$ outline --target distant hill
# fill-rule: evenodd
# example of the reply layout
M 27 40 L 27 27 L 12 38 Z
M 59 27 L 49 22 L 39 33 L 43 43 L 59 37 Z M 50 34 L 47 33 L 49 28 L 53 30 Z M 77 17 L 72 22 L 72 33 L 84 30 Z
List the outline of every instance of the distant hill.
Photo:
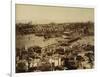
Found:
M 59 33 L 60 34 L 64 32 L 65 31 L 72 31 L 81 33 L 89 35 L 93 35 L 94 33 L 94 23 L 92 22 L 77 22 L 75 23 L 57 23 L 43 24 L 38 24 L 24 23 L 17 23 L 16 26 L 16 34 L 19 35 L 34 34 L 32 33 L 39 35 L 43 35 L 50 34 L 55 33 L 53 34 L 57 33 L 55 34 Z

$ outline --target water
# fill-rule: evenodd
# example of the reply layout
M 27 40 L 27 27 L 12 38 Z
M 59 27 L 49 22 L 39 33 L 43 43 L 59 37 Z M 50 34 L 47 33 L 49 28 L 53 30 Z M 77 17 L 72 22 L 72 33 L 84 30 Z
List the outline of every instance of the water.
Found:
M 28 35 L 24 35 L 20 36 L 22 35 L 17 35 L 16 38 L 16 47 L 20 48 L 25 47 L 37 46 L 44 47 L 58 42 L 57 41 L 58 38 L 50 38 L 47 40 L 45 40 L 43 36 L 35 36 L 34 34 L 30 34 Z

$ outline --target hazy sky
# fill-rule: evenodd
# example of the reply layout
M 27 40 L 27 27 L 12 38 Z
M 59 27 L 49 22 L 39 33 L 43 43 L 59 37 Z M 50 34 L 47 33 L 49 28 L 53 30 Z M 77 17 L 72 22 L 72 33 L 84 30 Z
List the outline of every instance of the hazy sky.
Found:
M 76 8 L 62 7 L 44 6 L 28 5 L 16 4 L 16 23 L 19 22 L 27 22 L 32 21 L 32 23 L 38 23 L 36 24 L 43 23 L 47 23 L 54 22 L 58 23 L 63 22 L 83 22 L 90 21 L 94 21 L 94 9 L 92 8 Z

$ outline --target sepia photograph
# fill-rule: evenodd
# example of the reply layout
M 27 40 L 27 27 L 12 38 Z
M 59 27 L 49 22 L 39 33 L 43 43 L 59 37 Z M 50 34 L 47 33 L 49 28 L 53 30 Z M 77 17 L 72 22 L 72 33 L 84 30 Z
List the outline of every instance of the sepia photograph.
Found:
M 95 65 L 94 62 L 95 55 L 94 34 L 94 8 L 73 7 L 53 6 L 41 5 L 23 4 L 16 4 L 15 7 L 15 43 L 15 72 L 18 73 L 38 72 L 42 72 L 57 71 L 79 70 L 94 69 Z

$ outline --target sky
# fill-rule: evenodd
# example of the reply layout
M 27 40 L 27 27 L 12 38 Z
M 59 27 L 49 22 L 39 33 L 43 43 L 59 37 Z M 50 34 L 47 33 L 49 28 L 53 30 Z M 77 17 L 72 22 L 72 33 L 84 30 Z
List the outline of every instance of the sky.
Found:
M 16 15 L 16 23 L 22 22 L 26 23 L 24 22 L 31 22 L 37 24 L 42 24 L 54 22 L 57 23 L 73 22 L 81 22 L 94 21 L 94 9 L 92 8 L 82 8 L 68 7 L 64 7 L 48 6 L 33 5 L 23 4 L 16 4 L 16 13 L 15 11 Z

